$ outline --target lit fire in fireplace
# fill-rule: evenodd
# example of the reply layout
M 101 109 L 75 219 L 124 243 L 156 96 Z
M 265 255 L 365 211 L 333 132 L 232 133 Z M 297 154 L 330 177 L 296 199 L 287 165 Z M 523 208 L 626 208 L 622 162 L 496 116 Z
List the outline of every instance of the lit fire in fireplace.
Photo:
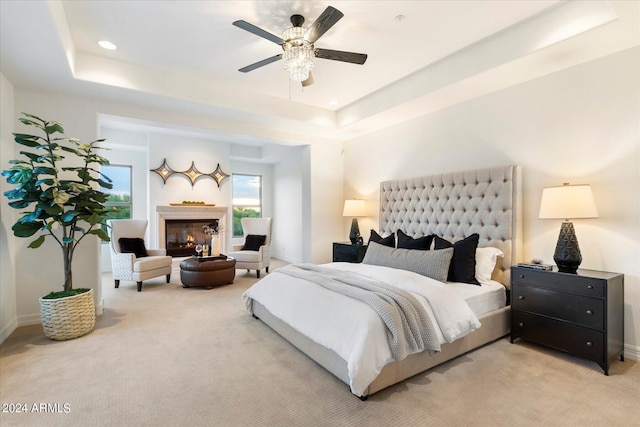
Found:
M 213 237 L 218 235 L 219 229 L 219 219 L 194 219 L 190 220 L 180 219 L 176 220 L 166 220 L 166 243 L 167 254 L 174 257 L 195 255 L 195 246 L 199 244 L 210 244 L 213 251 L 214 249 L 214 241 Z M 219 252 L 219 239 L 216 239 L 217 246 Z

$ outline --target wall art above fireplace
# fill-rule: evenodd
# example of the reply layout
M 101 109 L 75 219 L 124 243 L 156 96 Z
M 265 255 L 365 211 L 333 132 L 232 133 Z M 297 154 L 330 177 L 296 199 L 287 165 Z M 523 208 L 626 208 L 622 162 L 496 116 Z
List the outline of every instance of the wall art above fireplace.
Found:
M 185 175 L 191 182 L 192 187 L 199 178 L 204 177 L 209 177 L 215 180 L 219 188 L 222 181 L 230 176 L 230 175 L 224 172 L 218 162 L 216 170 L 210 173 L 202 173 L 197 168 L 194 161 L 192 161 L 190 168 L 184 171 L 175 171 L 169 166 L 165 157 L 162 164 L 157 168 L 149 171 L 154 172 L 161 176 L 165 185 L 168 178 L 175 175 Z

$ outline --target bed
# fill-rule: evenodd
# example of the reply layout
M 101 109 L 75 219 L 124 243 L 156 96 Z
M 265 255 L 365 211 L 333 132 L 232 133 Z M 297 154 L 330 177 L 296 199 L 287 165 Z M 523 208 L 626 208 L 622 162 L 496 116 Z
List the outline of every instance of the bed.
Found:
M 501 251 L 502 257 L 494 258 L 488 275 L 479 286 L 457 283 L 443 283 L 431 277 L 401 264 L 376 262 L 376 258 L 410 253 L 422 257 L 437 257 L 453 253 L 454 249 L 424 251 L 384 248 L 377 243 L 370 243 L 363 265 L 343 263 L 331 263 L 320 266 L 297 266 L 290 268 L 298 274 L 298 268 L 308 268 L 323 282 L 325 274 L 354 274 L 368 278 L 380 275 L 413 293 L 422 293 L 423 281 L 434 287 L 424 296 L 443 301 L 446 295 L 451 295 L 451 301 L 458 311 L 467 316 L 464 320 L 453 319 L 452 325 L 464 324 L 467 329 L 450 333 L 440 313 L 454 310 L 437 308 L 437 304 L 420 302 L 429 312 L 429 322 L 438 325 L 438 350 L 426 349 L 395 360 L 377 344 L 359 344 L 360 334 L 348 342 L 330 342 L 321 336 L 339 328 L 341 333 L 380 334 L 369 329 L 379 329 L 380 316 L 360 302 L 315 285 L 319 282 L 306 286 L 314 289 L 312 294 L 301 294 L 301 282 L 312 282 L 277 269 L 246 291 L 243 298 L 250 313 L 263 322 L 320 365 L 351 387 L 351 392 L 362 399 L 372 394 L 467 352 L 508 335 L 510 314 L 508 295 L 510 266 L 518 262 L 521 251 L 521 175 L 519 166 L 506 166 L 387 181 L 380 183 L 379 235 L 396 233 L 411 241 L 435 235 L 442 241 L 454 243 L 466 241 L 471 235 L 476 235 L 477 247 Z M 342 348 L 358 340 L 359 357 L 375 359 L 371 363 L 375 368 L 362 368 Z M 352 327 L 350 322 L 365 322 L 370 317 L 367 328 L 358 324 Z M 313 303 L 300 304 L 303 299 Z M 353 373 L 360 369 L 365 374 Z

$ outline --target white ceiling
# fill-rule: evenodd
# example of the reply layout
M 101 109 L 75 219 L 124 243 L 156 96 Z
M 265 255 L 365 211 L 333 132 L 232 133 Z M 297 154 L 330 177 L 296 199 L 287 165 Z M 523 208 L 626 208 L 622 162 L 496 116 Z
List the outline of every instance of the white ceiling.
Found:
M 34 87 L 109 98 L 142 105 L 196 114 L 239 125 L 214 130 L 232 135 L 244 143 L 263 141 L 293 143 L 306 134 L 319 138 L 344 139 L 383 127 L 589 60 L 640 44 L 638 1 L 482 0 L 374 1 L 309 1 L 293 0 L 224 1 L 91 1 L 0 1 L 0 69 L 16 87 Z M 314 71 L 315 84 L 303 90 L 298 82 L 290 82 L 280 61 L 245 74 L 237 69 L 282 52 L 280 46 L 231 25 L 240 18 L 279 36 L 289 25 L 290 14 L 303 14 L 309 26 L 329 4 L 344 13 L 344 17 L 315 43 L 317 47 L 369 54 L 366 64 L 358 65 L 318 59 Z M 115 52 L 98 47 L 98 40 L 110 40 L 119 47 Z

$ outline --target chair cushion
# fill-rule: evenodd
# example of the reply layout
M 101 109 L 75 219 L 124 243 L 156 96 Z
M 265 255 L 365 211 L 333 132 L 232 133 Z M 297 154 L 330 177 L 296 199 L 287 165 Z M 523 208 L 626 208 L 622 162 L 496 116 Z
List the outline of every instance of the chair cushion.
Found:
M 145 246 L 144 240 L 140 238 L 126 238 L 122 237 L 124 238 L 119 238 L 118 242 L 120 247 L 120 253 L 134 253 L 137 258 L 144 257 L 148 256 Z
M 250 251 L 245 250 L 237 252 L 229 253 L 227 255 L 235 258 L 237 262 L 244 262 L 257 263 L 261 261 L 260 257 L 260 253 L 257 251 Z
M 143 272 L 172 265 L 172 257 L 168 256 L 148 256 L 137 260 L 136 261 L 133 266 L 133 272 Z
M 264 245 L 266 240 L 266 235 L 258 235 L 248 234 L 245 239 L 245 243 L 241 251 L 255 251 L 259 250 L 260 246 Z

